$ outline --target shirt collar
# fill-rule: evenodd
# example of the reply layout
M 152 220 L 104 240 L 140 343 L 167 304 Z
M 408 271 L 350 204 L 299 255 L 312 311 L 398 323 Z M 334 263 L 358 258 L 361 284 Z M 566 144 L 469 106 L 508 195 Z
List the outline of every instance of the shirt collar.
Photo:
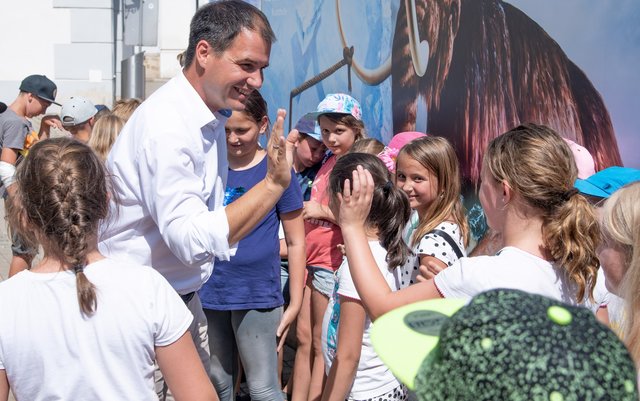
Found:
M 184 100 L 178 103 L 182 106 L 181 112 L 185 117 L 189 121 L 196 123 L 198 127 L 204 127 L 216 120 L 222 120 L 223 125 L 226 119 L 231 116 L 231 110 L 227 109 L 222 109 L 212 113 L 195 89 L 187 79 L 183 71 L 180 71 L 176 78 L 177 85 Z

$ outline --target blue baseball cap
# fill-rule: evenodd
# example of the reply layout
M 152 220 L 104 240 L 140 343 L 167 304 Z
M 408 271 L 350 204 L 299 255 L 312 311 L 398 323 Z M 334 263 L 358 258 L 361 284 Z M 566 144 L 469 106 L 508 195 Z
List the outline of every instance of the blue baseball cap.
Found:
M 316 120 L 308 118 L 306 116 L 302 116 L 298 121 L 295 127 L 299 132 L 307 135 L 318 141 L 322 142 L 320 128 Z
M 583 194 L 603 198 L 609 198 L 615 191 L 628 184 L 636 181 L 640 181 L 640 170 L 631 168 L 613 166 L 600 171 L 592 175 L 585 179 L 577 179 L 573 186 Z

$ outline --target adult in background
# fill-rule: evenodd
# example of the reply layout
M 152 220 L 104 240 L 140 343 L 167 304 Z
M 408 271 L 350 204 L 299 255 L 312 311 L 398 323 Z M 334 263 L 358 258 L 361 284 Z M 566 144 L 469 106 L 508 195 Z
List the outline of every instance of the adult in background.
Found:
M 117 220 L 106 226 L 101 237 L 100 250 L 110 257 L 128 259 L 153 267 L 161 273 L 181 296 L 195 317 L 190 329 L 204 366 L 208 366 L 207 322 L 196 292 L 212 273 L 214 257 L 228 261 L 236 243 L 253 229 L 274 206 L 291 181 L 290 165 L 285 156 L 285 144 L 282 134 L 285 111 L 280 109 L 267 146 L 268 165 L 266 177 L 238 200 L 223 208 L 223 201 L 228 169 L 225 124 L 232 110 L 243 111 L 248 94 L 262 86 L 264 68 L 268 66 L 271 46 L 275 36 L 265 15 L 254 6 L 238 0 L 230 0 L 207 4 L 198 10 L 192 20 L 184 70 L 153 94 L 134 112 L 116 141 L 107 159 L 107 167 L 115 177 L 115 187 L 121 201 Z M 160 379 L 158 386 L 160 399 L 166 399 L 166 388 Z

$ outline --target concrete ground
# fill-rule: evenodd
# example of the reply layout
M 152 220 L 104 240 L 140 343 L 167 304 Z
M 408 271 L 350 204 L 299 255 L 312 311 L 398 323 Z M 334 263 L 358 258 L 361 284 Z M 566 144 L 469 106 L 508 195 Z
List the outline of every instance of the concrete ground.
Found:
M 8 278 L 9 265 L 12 257 L 11 252 L 11 243 L 10 238 L 8 234 L 8 226 L 4 217 L 5 215 L 4 202 L 0 201 L 0 214 L 3 218 L 2 220 L 5 224 L 1 224 L 0 231 L 0 280 Z M 9 401 L 15 401 L 12 394 L 10 394 Z

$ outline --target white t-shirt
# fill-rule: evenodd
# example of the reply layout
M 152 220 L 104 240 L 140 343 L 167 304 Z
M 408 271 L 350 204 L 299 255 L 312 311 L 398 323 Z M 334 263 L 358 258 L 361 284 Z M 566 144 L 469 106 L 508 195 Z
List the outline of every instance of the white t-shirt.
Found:
M 97 308 L 93 316 L 87 318 L 81 315 L 76 293 L 76 278 L 72 270 L 53 273 L 36 273 L 24 271 L 0 284 L 0 368 L 5 370 L 11 387 L 18 400 L 157 400 L 154 385 L 155 346 L 165 346 L 173 343 L 185 333 L 193 318 L 183 302 L 165 279 L 152 268 L 106 259 L 87 265 L 84 273 L 96 288 Z
M 441 272 L 433 280 L 442 297 L 468 299 L 484 291 L 498 288 L 517 289 L 527 292 L 542 295 L 568 304 L 584 306 L 595 312 L 606 301 L 596 299 L 595 304 L 589 301 L 577 302 L 575 298 L 575 288 L 565 277 L 563 272 L 552 263 L 514 247 L 505 247 L 494 256 L 483 256 L 467 258 L 461 258 L 457 263 Z M 596 285 L 602 285 L 603 280 L 597 280 Z
M 371 320 L 367 317 L 365 322 L 360 359 L 349 397 L 351 399 L 366 399 L 378 396 L 390 391 L 399 386 L 399 382 L 379 358 L 373 348 L 370 338 Z M 339 296 L 343 296 L 353 299 L 360 300 L 351 276 L 347 259 L 345 257 L 341 266 L 337 272 L 338 276 L 333 294 L 324 315 L 322 333 L 322 343 L 326 372 L 329 372 L 337 350 L 338 330 L 340 315 L 340 309 Z M 385 260 L 387 252 L 377 241 L 370 241 L 369 245 L 378 266 L 389 286 L 394 291 L 400 289 L 400 268 L 390 271 Z
M 401 287 L 404 288 L 411 284 L 415 283 L 416 279 L 419 274 L 420 258 L 423 255 L 432 256 L 443 262 L 447 267 L 451 266 L 459 259 L 455 251 L 449 243 L 441 235 L 431 232 L 421 238 L 412 249 L 413 256 L 408 259 L 406 263 L 401 266 L 402 272 L 402 276 Z M 446 221 L 439 224 L 436 228 L 448 234 L 457 245 L 458 250 L 466 257 L 466 252 L 461 234 L 459 226 L 455 223 Z

